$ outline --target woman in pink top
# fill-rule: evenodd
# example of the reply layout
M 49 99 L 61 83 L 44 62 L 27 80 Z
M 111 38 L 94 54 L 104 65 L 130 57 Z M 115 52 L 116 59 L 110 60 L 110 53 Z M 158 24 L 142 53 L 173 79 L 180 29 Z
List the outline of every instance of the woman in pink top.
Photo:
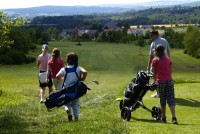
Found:
M 54 86 L 56 90 L 61 90 L 62 88 L 62 84 L 63 82 L 57 79 L 56 76 L 56 75 L 59 71 L 64 65 L 64 63 L 62 59 L 60 57 L 60 50 L 59 52 L 58 48 L 54 48 L 52 52 L 52 56 L 50 60 L 48 62 L 48 68 L 47 66 L 48 71 L 47 72 L 47 76 L 51 75 L 51 77 L 53 81 Z
M 162 114 L 162 116 L 161 120 L 166 123 L 166 102 L 168 103 L 172 116 L 172 123 L 174 124 L 178 124 L 175 113 L 175 103 L 174 86 L 174 81 L 173 83 L 171 72 L 172 74 L 171 67 L 172 61 L 165 55 L 164 50 L 165 48 L 161 45 L 157 45 L 155 48 L 154 58 L 152 61 L 152 67 L 154 74 L 155 81 L 157 84 L 157 89 L 159 93 L 160 97 L 160 102 Z

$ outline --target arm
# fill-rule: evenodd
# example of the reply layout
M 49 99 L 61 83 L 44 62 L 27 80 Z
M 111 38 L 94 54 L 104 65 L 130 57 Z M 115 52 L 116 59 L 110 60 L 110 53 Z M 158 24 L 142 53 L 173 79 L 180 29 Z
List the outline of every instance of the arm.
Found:
M 59 72 L 56 76 L 57 79 L 61 81 L 64 81 L 64 76 L 61 74 Z
M 40 62 L 38 59 L 37 64 L 37 68 L 39 68 Z
M 154 50 L 155 46 L 154 42 L 152 42 L 150 47 L 149 58 L 148 63 L 147 70 L 150 71 L 151 64 L 154 57 Z
M 47 68 L 47 73 L 46 78 L 46 82 L 48 82 L 48 78 L 50 74 L 51 67 L 50 67 L 48 63 Z
M 40 64 L 39 55 L 38 57 L 37 63 L 37 67 L 38 69 Z
M 149 59 L 147 69 L 149 71 L 150 71 L 151 65 L 153 58 L 152 54 L 151 56 L 150 54 Z
M 80 80 L 83 81 L 86 79 L 87 75 L 87 71 L 86 70 L 82 70 L 80 76 Z
M 156 62 L 152 62 L 151 66 L 153 74 L 154 74 L 154 81 L 156 81 L 157 68 L 157 64 L 158 60 L 154 61 Z
M 156 67 L 155 69 L 152 65 L 152 71 L 154 75 L 153 77 L 155 82 L 156 80 L 156 74 L 157 72 Z

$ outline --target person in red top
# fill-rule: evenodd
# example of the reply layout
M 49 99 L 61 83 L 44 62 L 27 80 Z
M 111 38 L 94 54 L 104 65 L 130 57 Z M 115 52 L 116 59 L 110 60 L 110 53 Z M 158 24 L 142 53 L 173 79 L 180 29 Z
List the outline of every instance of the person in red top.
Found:
M 172 63 L 170 59 L 165 54 L 164 50 L 165 50 L 164 46 L 160 45 L 158 45 L 155 47 L 154 58 L 152 61 L 152 70 L 154 73 L 154 75 L 155 81 L 157 85 L 157 89 L 159 93 L 160 97 L 160 102 L 162 114 L 161 120 L 166 123 L 166 102 L 168 103 L 172 116 L 172 123 L 174 124 L 178 124 L 175 112 L 175 103 L 174 86 L 174 82 L 173 82 L 171 73 L 172 73 L 171 67 Z
M 63 66 L 64 68 L 64 62 L 60 57 L 60 50 L 57 49 L 59 48 L 54 48 L 51 55 L 52 55 L 51 59 L 48 61 L 48 65 L 47 70 L 48 68 L 47 75 L 48 77 L 50 74 L 53 81 L 53 84 L 56 90 L 61 90 L 62 88 L 62 84 L 63 82 L 57 79 L 56 76 L 59 71 Z

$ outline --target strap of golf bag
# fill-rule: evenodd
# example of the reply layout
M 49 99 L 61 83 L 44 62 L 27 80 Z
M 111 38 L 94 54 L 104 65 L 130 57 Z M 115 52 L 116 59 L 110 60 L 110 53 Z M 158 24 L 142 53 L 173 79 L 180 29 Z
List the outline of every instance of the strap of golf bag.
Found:
M 66 73 L 64 79 L 62 87 L 63 88 L 65 80 L 66 80 L 67 75 L 68 71 L 68 68 L 66 67 L 65 69 Z M 73 69 L 74 67 L 74 71 L 78 79 L 79 82 L 80 80 L 80 79 L 76 71 L 76 70 L 78 66 L 74 66 Z

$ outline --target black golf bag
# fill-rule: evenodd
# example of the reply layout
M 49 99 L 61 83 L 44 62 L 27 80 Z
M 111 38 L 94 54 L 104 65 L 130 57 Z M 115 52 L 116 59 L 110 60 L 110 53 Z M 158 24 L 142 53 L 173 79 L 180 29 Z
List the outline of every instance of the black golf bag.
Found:
M 126 96 L 120 102 L 121 118 L 125 120 L 129 121 L 131 117 L 131 112 L 136 110 L 137 108 L 141 107 L 148 111 L 152 113 L 152 117 L 156 119 L 159 119 L 160 117 L 161 111 L 159 107 L 155 106 L 151 109 L 153 110 L 148 109 L 147 107 L 140 103 L 141 102 L 143 97 L 146 93 L 149 90 L 153 90 L 157 87 L 155 83 L 149 84 L 149 81 L 152 76 L 153 78 L 153 74 L 148 72 L 143 71 L 139 71 L 141 72 L 138 72 L 136 77 L 132 79 L 130 83 L 126 88 L 124 92 L 124 96 Z
M 60 90 L 62 91 L 57 91 L 50 94 L 50 95 L 44 102 L 45 105 L 47 109 L 50 109 L 54 107 L 59 107 L 72 101 L 82 96 L 87 93 L 88 88 L 89 89 L 83 82 L 79 82 L 73 86 L 66 89 Z
M 146 75 L 148 74 L 143 71 L 140 71 L 135 78 L 132 79 L 130 83 L 126 88 L 124 92 L 125 97 L 124 100 L 124 106 L 127 106 L 128 107 L 132 105 L 137 101 L 142 101 L 143 96 L 144 96 L 149 89 L 150 86 L 146 84 L 150 83 L 149 82 L 150 77 Z

